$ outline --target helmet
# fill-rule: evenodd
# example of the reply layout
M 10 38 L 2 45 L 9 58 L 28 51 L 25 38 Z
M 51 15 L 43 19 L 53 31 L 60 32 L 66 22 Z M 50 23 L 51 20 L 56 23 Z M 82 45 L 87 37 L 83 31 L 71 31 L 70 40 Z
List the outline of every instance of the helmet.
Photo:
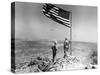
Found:
M 65 37 L 65 40 L 67 40 L 67 37 Z
M 57 44 L 57 40 L 54 40 L 54 44 Z

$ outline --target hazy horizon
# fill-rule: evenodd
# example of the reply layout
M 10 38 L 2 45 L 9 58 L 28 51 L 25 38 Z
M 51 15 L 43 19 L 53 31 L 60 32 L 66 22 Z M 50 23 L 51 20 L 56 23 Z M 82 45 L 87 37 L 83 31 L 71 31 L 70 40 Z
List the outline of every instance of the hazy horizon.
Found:
M 45 42 L 45 41 L 49 42 L 53 42 L 55 40 L 43 39 L 33 40 L 35 39 L 31 40 L 33 39 L 25 39 L 21 38 L 17 38 L 13 40 L 27 41 L 34 41 L 32 42 L 36 41 L 34 42 L 38 41 L 37 42 L 41 41 Z M 77 42 L 90 43 L 96 43 L 97 45 L 97 42 L 90 42 L 86 41 L 88 42 L 84 41 L 77 41 L 73 40 L 75 41 L 72 40 L 72 42 Z M 63 42 L 64 40 L 65 39 L 61 40 L 57 40 L 57 42 Z

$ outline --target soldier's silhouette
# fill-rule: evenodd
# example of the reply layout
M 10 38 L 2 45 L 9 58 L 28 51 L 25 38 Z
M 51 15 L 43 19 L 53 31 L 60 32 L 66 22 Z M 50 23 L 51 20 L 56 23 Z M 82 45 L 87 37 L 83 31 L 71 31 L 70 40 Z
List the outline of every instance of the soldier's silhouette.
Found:
M 52 62 L 56 61 L 55 60 L 55 59 L 57 52 L 57 48 L 58 50 L 57 45 L 57 41 L 54 41 L 54 43 L 52 47 L 51 46 L 52 50 Z
M 64 57 L 63 55 L 64 59 L 67 55 L 68 56 L 69 44 L 69 42 L 67 38 L 65 38 L 63 47 L 64 49 Z

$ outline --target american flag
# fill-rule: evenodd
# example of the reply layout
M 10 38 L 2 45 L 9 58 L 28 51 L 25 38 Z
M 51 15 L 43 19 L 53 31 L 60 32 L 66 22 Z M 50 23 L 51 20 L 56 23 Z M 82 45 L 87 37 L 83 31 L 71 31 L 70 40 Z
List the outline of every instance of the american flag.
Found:
M 44 15 L 53 20 L 56 21 L 56 22 L 68 27 L 71 28 L 71 21 L 70 23 L 71 19 L 70 21 L 71 12 L 64 10 L 61 8 L 55 6 L 51 4 L 47 4 L 43 5 L 42 13 L 43 11 Z

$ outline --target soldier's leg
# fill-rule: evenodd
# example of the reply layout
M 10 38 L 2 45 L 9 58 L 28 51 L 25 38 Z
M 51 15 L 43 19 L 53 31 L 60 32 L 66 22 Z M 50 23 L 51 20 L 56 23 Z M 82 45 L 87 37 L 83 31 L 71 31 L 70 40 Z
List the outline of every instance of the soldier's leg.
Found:
M 54 62 L 54 54 L 53 52 L 52 58 L 52 62 Z
M 69 53 L 69 48 L 66 48 L 66 55 L 68 56 L 70 52 Z
M 53 58 L 53 63 L 55 61 L 56 53 L 54 53 Z
M 56 57 L 56 52 L 54 55 L 54 62 Z
M 64 58 L 65 58 L 67 54 L 66 55 L 66 50 L 64 48 Z
M 55 54 L 53 53 L 52 63 L 53 61 L 54 63 Z

